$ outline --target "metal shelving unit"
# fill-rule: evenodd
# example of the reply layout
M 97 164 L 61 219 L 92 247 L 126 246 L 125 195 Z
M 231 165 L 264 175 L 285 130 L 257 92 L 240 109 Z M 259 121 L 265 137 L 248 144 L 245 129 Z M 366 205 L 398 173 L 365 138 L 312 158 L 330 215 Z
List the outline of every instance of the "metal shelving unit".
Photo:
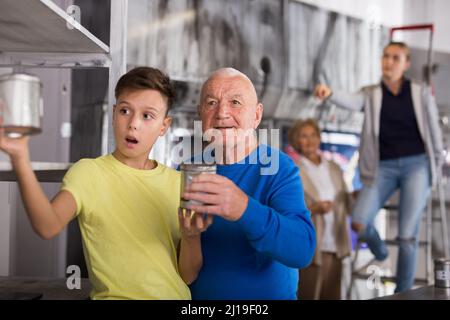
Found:
M 44 182 L 61 182 L 62 178 L 67 171 L 71 165 L 70 163 L 59 163 L 37 162 L 32 162 L 31 164 L 34 171 L 39 181 Z M 0 162 L 0 181 L 18 181 L 15 173 L 12 169 L 10 162 Z
M 108 101 L 110 105 L 114 98 L 114 87 L 118 79 L 126 70 L 126 52 L 127 14 L 128 0 L 116 0 L 110 1 L 111 8 L 110 25 L 110 46 L 102 42 L 52 1 L 48 0 L 19 1 L 15 0 L 2 0 L 0 6 L 0 67 L 11 68 L 20 71 L 31 68 L 107 68 L 109 72 Z M 32 163 L 32 166 L 41 182 L 60 182 L 67 169 L 70 167 L 70 163 Z M 102 130 L 102 155 L 107 153 L 114 148 L 112 129 L 108 124 L 113 109 L 109 107 L 108 118 L 104 122 Z M 0 181 L 15 181 L 15 176 L 9 162 L 0 162 Z

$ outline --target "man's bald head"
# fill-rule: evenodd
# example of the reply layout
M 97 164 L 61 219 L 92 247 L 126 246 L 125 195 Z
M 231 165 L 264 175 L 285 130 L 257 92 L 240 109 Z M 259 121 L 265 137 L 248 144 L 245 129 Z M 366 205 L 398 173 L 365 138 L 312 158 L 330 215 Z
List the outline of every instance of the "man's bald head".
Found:
M 252 82 L 248 77 L 248 76 L 236 69 L 228 67 L 229 68 L 221 68 L 213 72 L 204 83 L 202 87 L 201 94 L 201 99 L 203 100 L 205 96 L 207 89 L 213 84 L 217 85 L 217 83 L 225 83 L 228 81 L 239 81 L 242 87 L 253 101 L 257 105 L 258 101 L 256 90 Z
M 258 102 L 256 91 L 250 79 L 244 73 L 232 68 L 222 68 L 212 73 L 202 87 L 200 103 L 198 111 L 202 121 L 203 133 L 210 129 L 220 130 L 224 136 L 223 143 L 228 148 L 237 145 L 245 145 L 249 134 L 254 134 L 262 118 L 263 108 L 262 104 Z M 238 140 L 234 141 L 224 139 L 227 134 L 233 136 Z M 254 139 L 252 135 L 251 139 L 254 145 Z M 248 131 L 249 133 L 244 133 L 239 131 Z

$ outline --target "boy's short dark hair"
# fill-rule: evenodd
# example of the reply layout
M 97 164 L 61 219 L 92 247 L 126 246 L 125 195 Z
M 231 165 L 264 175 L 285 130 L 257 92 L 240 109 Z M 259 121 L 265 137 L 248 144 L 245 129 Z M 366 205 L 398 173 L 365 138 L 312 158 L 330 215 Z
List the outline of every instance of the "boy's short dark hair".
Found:
M 174 87 L 171 83 L 169 76 L 158 69 L 149 67 L 136 67 L 122 76 L 117 83 L 115 90 L 115 94 L 116 100 L 125 90 L 138 90 L 149 89 L 158 91 L 162 96 L 167 98 L 167 114 L 171 109 L 175 95 L 175 91 Z

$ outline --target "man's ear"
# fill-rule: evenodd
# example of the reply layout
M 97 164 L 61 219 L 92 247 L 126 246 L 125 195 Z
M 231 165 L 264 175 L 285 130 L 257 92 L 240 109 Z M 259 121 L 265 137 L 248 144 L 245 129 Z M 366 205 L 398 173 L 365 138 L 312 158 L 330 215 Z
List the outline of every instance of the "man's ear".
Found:
M 258 103 L 257 107 L 256 105 L 255 116 L 254 129 L 257 129 L 262 119 L 263 111 L 263 105 L 262 103 Z
M 197 106 L 197 112 L 200 117 L 201 115 L 201 106 L 199 103 Z
M 165 134 L 171 125 L 172 123 L 172 117 L 168 116 L 163 120 L 163 124 L 160 130 L 159 136 L 161 136 L 165 135 Z
M 117 106 L 116 105 L 115 103 L 113 106 L 113 107 L 112 121 L 114 122 L 115 116 L 115 110 Z

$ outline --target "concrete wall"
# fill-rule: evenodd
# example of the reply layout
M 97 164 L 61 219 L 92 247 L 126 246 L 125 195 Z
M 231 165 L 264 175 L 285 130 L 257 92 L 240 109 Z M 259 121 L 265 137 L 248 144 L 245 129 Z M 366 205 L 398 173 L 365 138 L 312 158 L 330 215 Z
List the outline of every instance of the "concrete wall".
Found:
M 10 235 L 11 216 L 9 196 L 9 183 L 3 182 L 0 185 L 0 202 L 1 206 L 0 213 L 0 276 L 9 275 L 10 271 L 10 246 L 11 242 Z
M 297 1 L 306 3 L 321 7 L 322 8 L 369 21 L 379 22 L 384 25 L 389 26 L 394 26 L 401 25 L 403 22 L 404 8 L 410 0 L 363 0 L 365 1 L 357 0 L 297 0 Z
M 58 237 L 49 241 L 42 240 L 33 231 L 23 206 L 19 190 L 16 182 L 0 182 L 0 275 L 36 276 L 49 277 L 61 277 L 65 275 L 66 244 L 66 235 L 65 231 Z M 44 114 L 41 134 L 30 137 L 30 157 L 32 161 L 43 162 L 69 162 L 69 137 L 61 137 L 61 125 L 65 122 L 70 122 L 70 99 L 71 71 L 67 69 L 30 69 L 25 71 L 38 76 L 43 84 Z M 44 191 L 50 199 L 54 196 L 59 188 L 59 183 L 47 183 L 42 185 Z M 9 161 L 8 157 L 0 152 L 0 161 Z
M 358 0 L 296 0 L 298 1 L 318 6 L 323 8 L 370 21 L 372 20 L 379 21 L 384 25 L 391 27 L 394 26 L 414 24 L 433 23 L 436 29 L 434 45 L 436 51 L 445 52 L 450 52 L 450 37 L 447 35 L 450 30 L 450 19 L 447 18 L 450 11 L 450 1 L 446 0 L 366 0 L 362 1 Z M 411 44 L 411 46 L 419 48 L 427 48 L 428 45 L 426 32 L 407 32 L 403 36 L 399 34 L 400 38 Z
M 11 205 L 10 203 L 9 184 L 8 182 L 0 182 L 0 276 L 9 274 L 10 270 L 10 237 L 11 215 L 10 209 Z M 4 153 L 0 152 L 0 162 L 9 161 L 9 159 Z M 0 74 L 5 74 L 10 73 L 13 69 L 5 68 L 0 69 Z
M 450 10 L 450 1 L 446 0 L 405 0 L 404 13 L 404 24 L 434 23 L 435 28 L 434 48 L 436 51 L 450 53 L 450 38 L 448 33 L 450 32 L 450 20 L 448 17 Z M 428 33 L 424 32 L 417 32 L 409 35 L 405 38 L 413 47 L 422 48 L 428 48 Z
M 33 69 L 28 71 L 39 76 L 43 84 L 44 109 L 43 128 L 42 133 L 30 139 L 30 156 L 32 161 L 53 162 L 69 162 L 70 137 L 63 137 L 61 133 L 61 127 L 64 122 L 70 122 L 71 90 L 71 69 Z M 48 241 L 43 240 L 36 235 L 32 229 L 22 203 L 17 186 L 15 182 L 11 192 L 15 198 L 16 206 L 13 211 L 17 220 L 14 230 L 15 236 L 15 269 L 11 270 L 14 275 L 27 276 L 58 277 L 63 277 L 65 273 L 66 245 L 66 233 L 65 229 L 58 237 Z M 40 183 L 48 198 L 52 199 L 59 189 L 59 183 Z

